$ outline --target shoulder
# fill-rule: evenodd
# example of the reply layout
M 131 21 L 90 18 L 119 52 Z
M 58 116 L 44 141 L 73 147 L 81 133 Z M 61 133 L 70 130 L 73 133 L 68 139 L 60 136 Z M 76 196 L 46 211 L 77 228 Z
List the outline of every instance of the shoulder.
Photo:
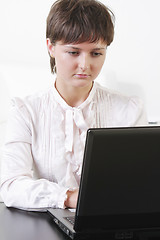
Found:
M 43 106 L 47 105 L 50 101 L 51 100 L 51 96 L 52 88 L 50 88 L 45 91 L 40 92 L 30 95 L 27 96 L 23 98 L 15 97 L 11 100 L 11 103 L 12 107 L 18 108 L 19 110 L 25 108 L 29 109 L 33 108 L 38 110 Z
M 107 99 L 111 105 L 118 108 L 120 107 L 125 108 L 130 106 L 135 107 L 139 107 L 141 108 L 143 104 L 142 100 L 139 97 L 135 96 L 129 96 L 121 93 L 117 91 L 112 90 L 100 85 L 101 84 L 96 83 L 96 94 L 101 100 L 106 102 Z
M 45 110 L 45 109 L 49 108 L 50 104 L 52 101 L 52 88 L 50 88 L 45 91 L 36 93 L 25 97 L 24 98 L 14 97 L 11 101 L 11 106 L 10 113 L 12 117 L 18 116 L 22 118 L 27 122 L 31 120 L 35 120 L 41 116 Z
M 96 96 L 97 94 L 98 103 L 99 105 L 103 105 L 104 108 L 107 107 L 112 120 L 113 125 L 127 125 L 125 126 L 131 125 L 135 125 L 137 120 L 143 115 L 145 115 L 144 106 L 143 102 L 139 97 L 135 96 L 129 96 L 113 90 L 109 89 L 106 88 L 98 84 L 97 83 Z

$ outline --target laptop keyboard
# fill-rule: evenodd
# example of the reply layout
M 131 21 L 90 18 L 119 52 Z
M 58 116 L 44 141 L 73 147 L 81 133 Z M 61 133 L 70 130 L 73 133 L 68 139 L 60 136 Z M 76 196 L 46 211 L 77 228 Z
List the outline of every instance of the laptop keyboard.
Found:
M 73 216 L 69 217 L 65 217 L 65 219 L 67 219 L 73 226 L 74 224 L 75 217 Z

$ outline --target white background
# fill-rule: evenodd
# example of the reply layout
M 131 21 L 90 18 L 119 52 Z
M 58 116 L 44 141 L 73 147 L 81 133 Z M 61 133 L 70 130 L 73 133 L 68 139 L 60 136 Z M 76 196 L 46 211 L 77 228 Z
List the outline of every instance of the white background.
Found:
M 128 95 L 139 95 L 144 101 L 148 117 L 148 121 L 152 122 L 156 121 L 160 122 L 160 96 L 159 92 L 160 72 L 160 29 L 159 25 L 160 21 L 160 0 L 102 0 L 102 2 L 109 6 L 116 16 L 115 29 L 115 39 L 107 51 L 107 57 L 102 72 L 97 80 L 107 87 L 112 88 Z M 46 88 L 52 84 L 53 77 L 50 72 L 49 58 L 46 46 L 45 33 L 47 15 L 54 0 L 0 0 L 0 159 L 2 153 L 1 149 L 4 141 L 5 129 L 10 99 L 14 96 L 24 96 Z
M 129 95 L 137 95 L 141 97 L 145 104 L 149 121 L 160 121 L 160 96 L 159 92 L 160 70 L 160 30 L 159 26 L 160 20 L 160 0 L 102 0 L 102 2 L 109 6 L 113 11 L 116 17 L 115 28 L 115 37 L 114 41 L 109 48 L 106 60 L 102 73 L 98 79 L 103 85 L 125 93 Z M 46 46 L 45 38 L 46 18 L 53 0 L 10 0 L 4 1 L 0 0 L 0 5 L 0 95 L 0 121 L 2 122 L 6 117 L 8 99 L 13 96 L 23 96 L 43 89 L 52 84 L 52 76 L 50 73 L 49 59 Z

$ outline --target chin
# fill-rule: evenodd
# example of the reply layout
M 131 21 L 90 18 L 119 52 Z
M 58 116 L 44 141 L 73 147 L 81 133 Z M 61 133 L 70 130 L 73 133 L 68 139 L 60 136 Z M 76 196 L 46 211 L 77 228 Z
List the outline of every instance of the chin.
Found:
M 73 86 L 76 87 L 82 88 L 89 87 L 91 86 L 93 81 L 91 80 L 89 80 L 89 81 L 85 79 L 80 79 L 82 80 L 78 80 L 74 81 Z

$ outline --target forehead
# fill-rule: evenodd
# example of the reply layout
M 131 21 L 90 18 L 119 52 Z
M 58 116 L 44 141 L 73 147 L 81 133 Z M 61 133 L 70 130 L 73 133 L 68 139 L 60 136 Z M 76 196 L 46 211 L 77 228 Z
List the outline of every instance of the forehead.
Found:
M 71 48 L 85 50 L 89 50 L 94 49 L 105 50 L 107 46 L 107 44 L 101 41 L 90 43 L 91 42 L 76 43 L 72 43 L 66 44 L 68 43 L 63 43 L 62 41 L 58 41 L 56 44 L 56 45 L 68 48 Z

